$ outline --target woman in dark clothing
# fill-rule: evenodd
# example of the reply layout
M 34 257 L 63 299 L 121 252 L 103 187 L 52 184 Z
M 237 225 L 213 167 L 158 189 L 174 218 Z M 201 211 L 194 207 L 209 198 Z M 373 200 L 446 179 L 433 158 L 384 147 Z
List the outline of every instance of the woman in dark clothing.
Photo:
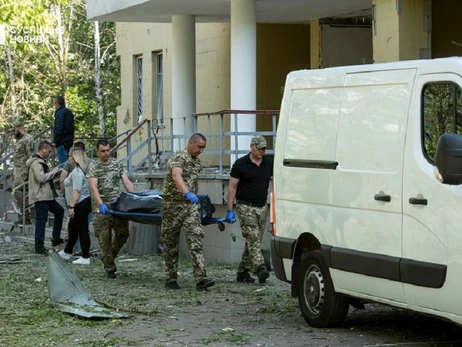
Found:
M 82 148 L 72 148 L 69 157 L 70 164 L 76 166 L 64 181 L 66 196 L 66 200 L 69 204 L 68 214 L 70 218 L 68 226 L 68 241 L 64 250 L 60 251 L 58 255 L 67 260 L 71 259 L 74 246 L 80 236 L 82 252 L 82 256 L 73 262 L 73 264 L 86 265 L 90 265 L 90 239 L 88 225 L 88 216 L 91 211 L 91 202 L 89 185 L 85 175 L 87 169 L 88 159 Z

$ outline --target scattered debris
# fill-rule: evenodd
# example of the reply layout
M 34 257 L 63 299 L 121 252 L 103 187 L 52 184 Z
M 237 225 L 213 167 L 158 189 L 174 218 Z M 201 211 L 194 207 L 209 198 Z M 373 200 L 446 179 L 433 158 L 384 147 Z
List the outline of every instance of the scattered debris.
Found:
M 427 342 L 417 341 L 419 342 L 410 342 L 390 343 L 380 344 L 363 345 L 363 347 L 384 347 L 405 346 L 426 346 L 424 345 L 434 346 L 438 345 L 438 346 L 442 345 L 459 346 L 462 341 L 458 340 L 459 341 L 451 341 L 441 342 L 435 343 L 435 341 Z
M 7 264 L 16 263 L 22 260 L 24 258 L 18 257 L 10 257 L 12 258 L 8 258 L 0 259 L 0 264 Z
M 134 258 L 130 259 L 120 259 L 119 262 L 133 262 L 138 260 L 136 259 L 132 259 Z
M 56 251 L 52 250 L 49 252 L 47 265 L 48 281 L 49 300 L 54 307 L 60 311 L 76 315 L 87 318 L 127 318 L 127 316 L 110 310 L 98 305 L 74 273 Z

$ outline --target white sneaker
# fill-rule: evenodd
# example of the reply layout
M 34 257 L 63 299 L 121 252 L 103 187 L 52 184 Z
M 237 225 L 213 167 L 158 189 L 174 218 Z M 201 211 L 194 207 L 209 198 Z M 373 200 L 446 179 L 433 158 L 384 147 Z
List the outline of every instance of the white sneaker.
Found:
M 61 257 L 62 258 L 65 260 L 70 260 L 72 258 L 72 254 L 65 253 L 65 251 L 63 250 L 59 251 L 58 253 Z
M 90 258 L 86 258 L 80 257 L 78 259 L 73 261 L 72 263 L 74 264 L 81 265 L 90 265 Z

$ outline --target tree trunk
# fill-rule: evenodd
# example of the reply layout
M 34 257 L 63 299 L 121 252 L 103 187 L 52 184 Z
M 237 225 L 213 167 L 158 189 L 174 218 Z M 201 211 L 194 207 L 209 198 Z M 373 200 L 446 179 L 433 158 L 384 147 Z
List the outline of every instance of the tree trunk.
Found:
M 99 22 L 95 20 L 94 25 L 94 44 L 95 66 L 95 72 L 94 76 L 98 115 L 100 130 L 100 135 L 104 136 L 106 132 L 106 129 L 104 117 L 104 112 L 102 91 L 101 84 L 101 68 L 100 43 L 99 26 Z
M 13 63 L 10 46 L 7 46 L 7 50 L 8 68 L 10 86 L 11 96 L 11 109 L 13 118 L 17 117 L 16 116 L 17 111 L 16 102 L 16 92 L 14 74 Z
M 61 7 L 59 4 L 55 6 L 55 10 L 57 21 L 57 40 L 58 46 L 57 50 L 58 54 L 58 73 L 59 83 L 61 91 L 61 95 L 65 98 L 65 96 L 67 89 L 66 73 L 65 56 L 65 50 L 63 37 L 62 16 L 61 11 Z

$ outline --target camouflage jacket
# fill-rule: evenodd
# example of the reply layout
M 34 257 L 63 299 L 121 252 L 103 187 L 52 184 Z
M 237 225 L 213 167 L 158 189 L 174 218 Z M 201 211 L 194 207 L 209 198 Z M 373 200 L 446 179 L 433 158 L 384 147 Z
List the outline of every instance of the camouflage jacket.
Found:
M 26 133 L 19 139 L 17 139 L 14 147 L 13 160 L 14 166 L 15 182 L 20 184 L 28 180 L 29 174 L 29 169 L 26 164 L 27 161 L 35 151 L 35 145 L 34 140 L 32 135 Z
M 89 178 L 97 178 L 97 188 L 101 198 L 105 204 L 109 204 L 120 196 L 120 188 L 121 176 L 126 173 L 123 166 L 120 162 L 116 160 L 111 158 L 110 162 L 107 164 L 102 163 L 100 160 L 96 160 L 91 163 L 88 167 L 86 177 Z
M 183 149 L 174 153 L 167 163 L 167 169 L 166 178 L 164 183 L 163 196 L 163 200 L 169 202 L 174 202 L 189 203 L 182 192 L 178 188 L 175 183 L 172 176 L 172 168 L 180 168 L 183 170 L 182 175 L 184 182 L 190 191 L 194 192 L 196 185 L 202 166 L 200 159 L 197 157 L 192 157 L 187 153 L 186 149 Z

